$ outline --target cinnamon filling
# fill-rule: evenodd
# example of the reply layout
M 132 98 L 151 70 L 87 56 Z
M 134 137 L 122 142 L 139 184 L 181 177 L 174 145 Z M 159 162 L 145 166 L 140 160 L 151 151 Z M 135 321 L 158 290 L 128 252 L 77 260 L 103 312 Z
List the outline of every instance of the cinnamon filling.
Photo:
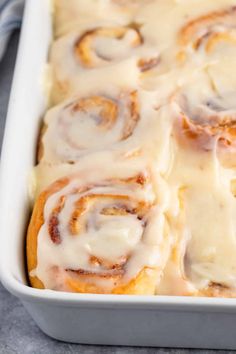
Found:
M 82 98 L 66 106 L 59 117 L 58 123 L 62 139 L 67 143 L 70 148 L 77 150 L 82 150 L 89 149 L 90 145 L 96 147 L 103 147 L 109 146 L 114 143 L 128 139 L 134 131 L 140 119 L 140 111 L 137 91 L 133 91 L 129 93 L 123 93 L 116 99 L 103 96 L 94 96 L 86 98 Z M 85 141 L 83 136 L 75 140 L 73 137 L 73 127 L 78 128 L 82 124 L 85 130 L 85 123 L 88 131 L 91 136 L 91 140 L 89 138 Z M 92 137 L 95 133 L 94 140 Z M 104 136 L 103 140 L 100 136 Z
M 215 116 L 210 117 L 206 117 L 206 121 L 201 123 L 189 118 L 184 114 L 180 117 L 181 125 L 181 130 L 183 135 L 190 141 L 197 143 L 198 146 L 202 146 L 206 150 L 211 149 L 213 141 L 218 141 L 218 145 L 225 148 L 230 146 L 234 146 L 236 141 L 236 119 L 232 117 L 223 117 L 219 122 L 219 117 Z
M 76 56 L 85 68 L 92 68 L 106 64 L 108 62 L 112 61 L 112 58 L 107 57 L 94 49 L 94 42 L 97 38 L 114 39 L 118 41 L 124 40 L 126 36 L 130 35 L 129 42 L 128 44 L 131 49 L 139 46 L 143 44 L 143 39 L 138 28 L 136 28 L 133 26 L 129 26 L 127 27 L 97 28 L 86 32 L 79 38 L 75 44 L 74 48 Z
M 227 20 L 228 20 L 230 24 L 236 24 L 235 16 L 236 12 L 236 6 L 234 6 L 229 9 L 224 10 L 222 11 L 218 11 L 202 16 L 191 21 L 184 26 L 181 31 L 179 37 L 179 41 L 180 45 L 186 46 L 189 42 L 191 42 L 195 35 L 203 28 L 205 29 L 205 32 L 202 37 L 204 37 L 206 34 L 210 29 L 212 25 L 219 25 L 223 24 L 224 25 Z

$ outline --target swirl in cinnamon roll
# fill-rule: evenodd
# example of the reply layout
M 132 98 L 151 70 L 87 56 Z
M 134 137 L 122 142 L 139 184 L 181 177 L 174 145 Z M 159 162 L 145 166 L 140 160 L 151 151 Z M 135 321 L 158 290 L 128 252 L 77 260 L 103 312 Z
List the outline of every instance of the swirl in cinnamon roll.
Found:
M 140 115 L 139 100 L 137 91 L 123 93 L 117 98 L 110 97 L 107 95 L 96 95 L 88 97 L 75 99 L 75 100 L 52 109 L 48 114 L 45 120 L 38 157 L 39 161 L 59 163 L 60 162 L 75 162 L 82 155 L 98 151 L 104 149 L 112 149 L 118 143 L 126 140 L 133 134 L 140 119 Z
M 127 47 L 135 48 L 141 45 L 143 40 L 140 33 L 138 29 L 134 29 L 126 27 L 115 27 L 111 28 L 97 28 L 89 31 L 85 33 L 79 38 L 75 44 L 75 54 L 78 59 L 83 67 L 88 68 L 92 68 L 101 66 L 106 64 L 115 58 L 108 54 L 100 52 L 98 47 L 96 49 L 96 43 L 100 38 L 109 41 L 109 40 L 122 41 L 124 40 L 124 44 L 126 47 L 126 42 L 125 38 L 127 38 Z M 103 46 L 110 51 L 110 46 L 106 45 L 108 46 Z M 125 51 L 128 49 L 124 47 Z
M 180 116 L 181 126 L 181 134 L 189 141 L 199 146 L 206 151 L 214 148 L 214 144 L 217 143 L 219 147 L 235 149 L 236 143 L 236 114 L 235 109 L 232 105 L 232 110 L 225 105 L 225 101 L 226 97 L 222 97 L 216 96 L 214 99 L 200 103 L 199 107 L 195 107 L 196 110 L 191 110 L 186 101 L 182 103 Z
M 77 176 L 62 179 L 53 184 L 41 194 L 36 202 L 28 231 L 27 244 L 28 269 L 32 286 L 39 288 L 45 288 L 63 291 L 86 293 L 143 294 L 149 295 L 154 294 L 156 282 L 164 267 L 169 242 L 165 227 L 164 217 L 158 207 L 155 194 L 148 174 L 141 174 L 125 179 L 114 179 L 104 180 L 98 183 L 86 184 Z
M 176 128 L 178 141 L 182 145 L 195 147 L 198 151 L 217 151 L 222 154 L 226 153 L 235 152 L 236 144 L 236 107 L 235 103 L 236 91 L 236 81 L 234 75 L 229 74 L 231 66 L 229 61 L 222 62 L 199 73 L 174 96 L 172 102 L 175 113 L 176 121 L 175 126 Z
M 111 26 L 103 25 L 95 27 L 88 26 L 81 30 L 72 32 L 55 41 L 53 44 L 50 56 L 50 61 L 53 68 L 53 87 L 52 98 L 53 102 L 58 102 L 72 94 L 83 93 L 86 89 L 88 83 L 99 84 L 104 86 L 115 85 L 123 88 L 126 84 L 130 86 L 136 87 L 139 83 L 141 75 L 148 72 L 154 68 L 159 64 L 159 51 L 144 38 L 140 27 L 135 24 L 124 26 Z
M 125 27 L 97 28 L 86 32 L 76 41 L 74 51 L 75 49 L 75 54 L 82 66 L 89 69 L 104 66 L 115 60 L 118 60 L 124 58 L 124 54 L 129 51 L 129 49 L 141 47 L 144 40 L 138 27 L 138 26 L 133 25 Z M 140 59 L 138 62 L 138 66 L 142 72 L 144 72 L 151 69 L 157 65 L 159 61 L 159 57 L 147 59 Z M 122 46 L 118 45 L 122 42 Z
M 136 156 L 146 156 L 148 160 L 154 159 L 157 169 L 164 172 L 168 167 L 170 157 L 169 148 L 171 141 L 171 134 L 172 128 L 170 120 L 161 109 L 158 109 L 158 93 L 145 91 L 139 90 L 120 91 L 114 90 L 114 92 L 99 91 L 99 94 L 92 95 L 81 97 L 79 96 L 51 109 L 46 115 L 39 142 L 38 157 L 38 162 L 42 165 L 72 164 L 76 165 L 89 156 L 95 160 L 102 154 L 110 155 L 111 160 L 123 159 L 130 159 Z
M 179 45 L 184 48 L 179 52 L 177 57 L 181 60 L 185 60 L 187 55 L 193 51 L 202 55 L 203 55 L 204 61 L 220 57 L 226 57 L 229 55 L 235 55 L 236 51 L 236 6 L 231 6 L 222 10 L 217 10 L 201 16 L 192 20 L 185 25 L 180 32 L 179 37 Z

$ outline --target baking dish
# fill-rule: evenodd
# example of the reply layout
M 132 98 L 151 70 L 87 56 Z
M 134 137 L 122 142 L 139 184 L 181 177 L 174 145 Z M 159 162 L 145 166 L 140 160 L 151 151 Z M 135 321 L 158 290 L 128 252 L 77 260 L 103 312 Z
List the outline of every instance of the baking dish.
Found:
M 60 340 L 72 342 L 94 344 L 205 348 L 228 349 L 236 349 L 236 340 L 234 327 L 236 323 L 236 299 L 219 299 L 158 296 L 148 297 L 134 296 L 98 295 L 62 293 L 48 290 L 37 290 L 28 286 L 25 274 L 24 253 L 25 231 L 29 217 L 30 205 L 28 186 L 28 180 L 32 167 L 35 162 L 35 153 L 40 120 L 46 106 L 43 78 L 48 51 L 52 36 L 52 26 L 49 0 L 44 0 L 39 1 L 27 0 L 18 56 L 10 101 L 4 141 L 2 152 L 0 196 L 0 236 L 1 240 L 0 259 L 0 274 L 2 283 L 9 291 L 20 299 L 42 331 L 51 336 Z

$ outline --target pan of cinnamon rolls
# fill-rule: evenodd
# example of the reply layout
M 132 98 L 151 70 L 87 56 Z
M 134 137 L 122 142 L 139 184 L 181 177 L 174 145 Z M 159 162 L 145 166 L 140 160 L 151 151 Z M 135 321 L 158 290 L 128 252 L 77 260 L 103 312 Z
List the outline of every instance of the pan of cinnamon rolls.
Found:
M 134 295 L 165 295 L 219 297 L 236 297 L 236 50 L 236 0 L 205 1 L 201 0 L 141 0 L 133 1 L 111 0 L 54 0 L 54 38 L 49 55 L 51 87 L 49 107 L 43 118 L 38 140 L 33 209 L 28 228 L 26 247 L 29 282 L 35 288 L 78 293 Z

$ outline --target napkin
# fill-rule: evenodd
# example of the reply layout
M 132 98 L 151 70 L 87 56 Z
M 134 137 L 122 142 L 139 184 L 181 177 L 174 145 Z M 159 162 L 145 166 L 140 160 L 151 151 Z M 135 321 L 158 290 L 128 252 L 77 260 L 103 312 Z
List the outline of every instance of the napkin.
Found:
M 22 20 L 23 11 L 24 5 L 24 1 L 22 0 L 0 0 L 0 59 L 1 59 L 5 51 L 11 34 L 15 29 L 20 28 Z

